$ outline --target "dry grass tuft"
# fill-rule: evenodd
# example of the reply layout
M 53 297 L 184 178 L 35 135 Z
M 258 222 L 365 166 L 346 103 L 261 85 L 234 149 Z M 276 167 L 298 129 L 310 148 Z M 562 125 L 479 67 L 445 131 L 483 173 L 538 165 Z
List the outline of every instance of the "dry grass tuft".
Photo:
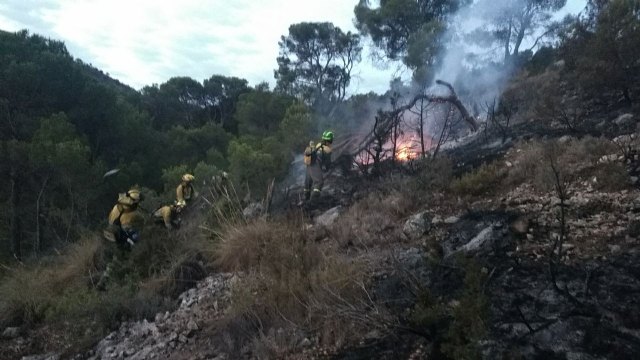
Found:
M 0 293 L 4 295 L 0 299 L 0 324 L 11 324 L 34 323 L 44 319 L 48 310 L 56 300 L 67 289 L 73 287 L 85 287 L 93 282 L 97 282 L 100 275 L 98 271 L 99 254 L 102 246 L 101 240 L 95 236 L 71 246 L 65 255 L 48 264 L 44 262 L 35 266 L 23 266 L 13 269 L 11 274 L 4 278 L 0 286 Z
M 525 182 L 530 182 L 540 191 L 544 192 L 552 190 L 555 183 L 550 165 L 551 161 L 567 179 L 576 180 L 591 180 L 594 176 L 599 179 L 596 187 L 600 189 L 615 191 L 625 188 L 628 184 L 628 176 L 622 165 L 617 163 L 602 164 L 597 162 L 605 155 L 616 154 L 619 150 L 614 143 L 606 139 L 587 136 L 581 139 L 570 139 L 566 141 L 535 141 L 525 142 L 517 145 L 512 159 L 513 165 L 508 171 L 505 184 L 509 186 L 516 186 Z
M 342 247 L 352 246 L 362 249 L 367 249 L 373 246 L 393 243 L 400 240 L 398 225 L 401 219 L 414 211 L 419 204 L 409 194 L 395 191 L 388 195 L 384 195 L 373 193 L 353 205 L 340 217 L 329 231 L 331 239 L 335 241 Z
M 218 265 L 224 271 L 240 271 L 244 274 L 232 289 L 232 309 L 228 322 L 237 324 L 240 329 L 227 336 L 234 338 L 230 343 L 252 343 L 255 352 L 268 357 L 280 357 L 296 348 L 299 342 L 292 340 L 291 329 L 316 329 L 336 324 L 327 320 L 336 318 L 336 304 L 358 304 L 363 294 L 364 271 L 358 262 L 343 257 L 332 249 L 315 242 L 299 221 L 280 221 L 270 222 L 260 220 L 243 226 L 224 228 L 217 252 L 219 256 Z M 286 331 L 285 336 L 277 331 Z

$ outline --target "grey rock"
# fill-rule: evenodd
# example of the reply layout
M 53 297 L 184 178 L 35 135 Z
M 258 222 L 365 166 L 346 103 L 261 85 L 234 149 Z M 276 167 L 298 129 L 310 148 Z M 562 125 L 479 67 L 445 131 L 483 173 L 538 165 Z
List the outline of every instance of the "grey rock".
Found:
M 610 252 L 613 254 L 617 254 L 620 253 L 621 249 L 621 246 L 619 245 L 609 245 Z
M 633 219 L 629 221 L 629 222 L 627 230 L 629 236 L 633 237 L 637 237 L 640 236 L 640 219 Z
M 23 356 L 20 360 L 59 360 L 61 355 L 53 353 L 47 353 L 49 354 L 44 354 L 27 356 Z
M 316 217 L 314 221 L 316 225 L 324 226 L 325 227 L 329 227 L 336 221 L 340 214 L 342 210 L 342 206 L 337 206 L 335 207 L 330 209 L 325 212 L 317 217 Z
M 16 338 L 20 336 L 20 329 L 17 327 L 7 327 L 2 333 L 2 338 L 8 339 L 12 339 Z
M 567 143 L 573 139 L 575 138 L 569 135 L 564 135 L 558 139 L 558 142 L 563 144 Z
M 627 113 L 628 114 L 623 114 L 617 117 L 614 121 L 615 124 L 619 126 L 629 126 L 635 124 L 634 118 L 633 114 Z
M 168 337 L 169 342 L 173 342 L 174 341 L 178 338 L 178 334 L 176 332 L 172 332 L 169 337 L 169 339 Z
M 488 226 L 490 227 L 485 228 L 466 244 L 459 249 L 466 252 L 476 251 L 490 243 L 494 235 L 494 231 L 493 226 Z
M 253 219 L 257 218 L 261 216 L 263 212 L 263 206 L 261 202 L 256 202 L 249 204 L 243 211 L 243 216 L 247 219 Z
M 449 224 L 453 224 L 457 223 L 460 219 L 459 217 L 455 216 L 449 216 L 451 217 L 447 217 L 444 221 L 444 223 Z
M 530 222 L 528 218 L 524 217 L 519 217 L 513 222 L 512 223 L 510 227 L 513 232 L 519 235 L 524 235 L 528 233 L 530 225 Z
M 427 233 L 431 228 L 431 220 L 429 216 L 426 211 L 414 215 L 409 218 L 405 223 L 403 227 L 403 233 L 410 239 L 417 239 Z
M 307 339 L 309 338 L 305 338 L 300 342 L 299 346 L 304 348 L 307 347 L 311 346 L 312 344 L 311 340 Z

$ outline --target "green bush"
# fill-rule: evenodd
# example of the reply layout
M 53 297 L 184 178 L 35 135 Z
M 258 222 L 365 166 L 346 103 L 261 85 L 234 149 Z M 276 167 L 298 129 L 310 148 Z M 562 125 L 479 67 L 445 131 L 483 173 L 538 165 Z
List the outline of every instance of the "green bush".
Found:
M 453 177 L 453 163 L 447 156 L 441 156 L 434 159 L 430 159 L 423 162 L 420 166 L 419 174 L 416 178 L 416 186 L 421 190 L 429 192 L 444 190 L 450 185 Z
M 484 164 L 473 172 L 469 173 L 454 181 L 451 185 L 452 192 L 458 195 L 463 195 L 478 196 L 487 194 L 493 192 L 499 188 L 504 175 L 503 171 L 499 168 L 497 164 L 493 163 L 491 164 Z
M 412 325 L 416 327 L 422 332 L 429 334 L 445 359 L 462 360 L 481 358 L 478 349 L 478 342 L 487 335 L 486 319 L 488 318 L 489 300 L 484 293 L 484 289 L 487 277 L 486 272 L 476 261 L 461 258 L 456 261 L 464 271 L 464 277 L 461 288 L 456 298 L 449 300 L 436 297 L 427 289 L 422 289 L 411 312 L 410 319 Z

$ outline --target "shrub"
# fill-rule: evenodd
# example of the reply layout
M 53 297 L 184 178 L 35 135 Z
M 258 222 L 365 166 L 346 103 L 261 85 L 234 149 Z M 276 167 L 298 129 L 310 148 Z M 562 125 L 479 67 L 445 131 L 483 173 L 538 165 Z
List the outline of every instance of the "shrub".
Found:
M 342 257 L 330 250 L 321 251 L 319 244 L 312 241 L 300 222 L 294 221 L 269 222 L 261 220 L 252 223 L 224 229 L 217 250 L 219 257 L 218 267 L 227 271 L 243 271 L 242 279 L 234 285 L 232 291 L 232 309 L 228 320 L 243 328 L 229 337 L 243 337 L 229 342 L 235 344 L 253 341 L 253 345 L 258 347 L 261 353 L 266 353 L 272 356 L 282 356 L 295 343 L 281 342 L 271 337 L 257 334 L 269 334 L 269 329 L 294 327 L 299 329 L 320 328 L 324 326 L 335 326 L 330 321 L 337 317 L 337 309 L 346 303 L 359 304 L 357 300 L 362 294 L 358 284 L 362 282 L 363 274 L 358 264 Z
M 354 246 L 365 249 L 371 246 L 383 244 L 399 239 L 396 228 L 399 220 L 411 212 L 418 205 L 410 195 L 404 192 L 394 191 L 390 194 L 385 196 L 377 193 L 373 193 L 353 205 L 343 214 L 339 218 L 329 231 L 331 238 L 342 246 Z
M 587 136 L 581 139 L 572 139 L 562 142 L 556 140 L 540 142 L 527 142 L 519 144 L 515 147 L 515 155 L 512 159 L 513 165 L 508 171 L 505 181 L 505 185 L 516 186 L 525 182 L 531 183 L 540 191 L 551 191 L 555 183 L 550 166 L 551 160 L 566 180 L 574 180 L 579 178 L 588 179 L 598 176 L 602 177 L 601 189 L 622 189 L 628 178 L 621 166 L 598 164 L 598 160 L 603 156 L 618 152 L 618 148 L 610 141 L 606 139 Z M 612 172 L 605 174 L 608 169 Z
M 596 181 L 595 187 L 600 190 L 614 192 L 626 189 L 630 184 L 630 178 L 628 172 L 622 164 L 618 163 L 605 163 L 603 164 L 598 164 L 593 171 L 593 177 L 595 177 Z
M 460 257 L 457 262 L 463 270 L 464 278 L 456 299 L 452 301 L 436 297 L 427 288 L 421 289 L 411 312 L 410 320 L 412 325 L 416 327 L 422 332 L 429 334 L 436 344 L 435 349 L 439 349 L 445 359 L 472 359 L 481 358 L 476 344 L 487 334 L 487 326 L 485 322 L 488 316 L 489 306 L 489 301 L 484 291 L 487 276 L 479 264 L 473 260 L 467 260 Z
M 462 176 L 461 178 L 455 180 L 451 185 L 451 190 L 458 195 L 463 195 L 478 196 L 490 193 L 499 188 L 501 180 L 504 176 L 504 172 L 500 169 L 496 163 L 484 164 L 475 171 Z
M 432 159 L 421 164 L 419 173 L 415 180 L 417 189 L 427 192 L 440 191 L 445 190 L 449 185 L 453 177 L 453 165 L 451 160 L 445 156 L 442 156 Z
M 0 299 L 0 324 L 14 323 L 14 324 L 39 322 L 44 319 L 47 311 L 56 297 L 61 295 L 67 288 L 88 286 L 98 273 L 98 254 L 101 250 L 101 240 L 97 238 L 90 238 L 80 243 L 72 245 L 65 255 L 50 264 L 44 262 L 36 266 L 13 269 L 12 273 L 6 277 L 0 285 L 0 293 L 4 295 Z

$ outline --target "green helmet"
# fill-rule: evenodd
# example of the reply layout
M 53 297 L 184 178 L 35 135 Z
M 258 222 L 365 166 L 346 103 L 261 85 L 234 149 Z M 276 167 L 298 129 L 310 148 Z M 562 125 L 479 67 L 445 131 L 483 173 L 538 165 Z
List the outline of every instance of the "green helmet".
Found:
M 332 131 L 325 131 L 322 135 L 322 140 L 327 141 L 333 142 L 334 135 Z

